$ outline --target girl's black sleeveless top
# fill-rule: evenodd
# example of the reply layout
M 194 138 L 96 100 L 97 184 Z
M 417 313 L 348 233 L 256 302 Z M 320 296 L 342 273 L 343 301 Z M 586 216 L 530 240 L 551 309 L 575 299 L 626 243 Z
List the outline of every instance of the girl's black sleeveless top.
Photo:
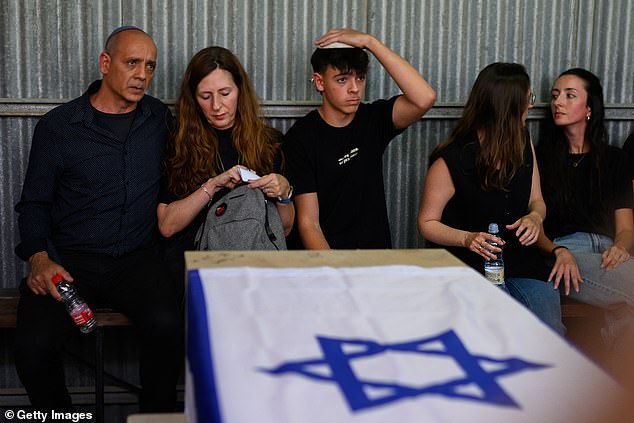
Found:
M 451 227 L 472 232 L 487 232 L 489 223 L 497 223 L 500 230 L 500 237 L 506 242 L 503 253 L 505 265 L 505 277 L 510 278 L 527 278 L 547 280 L 548 272 L 543 259 L 535 246 L 524 247 L 519 242 L 514 230 L 509 231 L 505 227 L 528 213 L 528 206 L 531 190 L 533 167 L 533 157 L 528 134 L 525 141 L 524 162 L 507 185 L 505 190 L 484 191 L 481 186 L 481 178 L 477 169 L 476 160 L 480 153 L 480 146 L 475 132 L 463 139 L 457 140 L 444 149 L 440 154 L 447 164 L 456 191 L 445 207 L 441 221 Z M 483 273 L 484 258 L 464 247 L 447 247 L 449 251 L 475 270 Z

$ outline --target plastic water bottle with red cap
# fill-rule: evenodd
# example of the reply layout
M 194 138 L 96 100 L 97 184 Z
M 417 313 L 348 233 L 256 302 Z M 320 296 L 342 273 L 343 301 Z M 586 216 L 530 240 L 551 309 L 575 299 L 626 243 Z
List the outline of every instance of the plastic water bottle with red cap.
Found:
M 96 321 L 92 311 L 88 305 L 77 293 L 74 286 L 71 282 L 64 280 L 60 273 L 53 276 L 52 281 L 61 296 L 69 314 L 82 333 L 88 333 L 95 329 L 96 325 Z

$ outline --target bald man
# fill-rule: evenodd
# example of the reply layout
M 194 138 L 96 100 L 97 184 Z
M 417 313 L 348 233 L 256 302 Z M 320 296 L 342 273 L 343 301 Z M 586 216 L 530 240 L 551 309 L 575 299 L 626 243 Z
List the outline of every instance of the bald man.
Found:
M 16 335 L 16 368 L 33 406 L 40 410 L 72 410 L 72 402 L 64 382 L 63 347 L 71 335 L 79 333 L 51 280 L 56 273 L 74 284 L 79 294 L 92 307 L 110 307 L 123 311 L 138 329 L 140 346 L 141 411 L 165 411 L 174 409 L 176 397 L 175 389 L 182 359 L 182 325 L 178 305 L 155 246 L 156 210 L 160 176 L 160 163 L 172 115 L 162 102 L 146 94 L 156 69 L 157 49 L 151 37 L 137 27 L 120 27 L 110 35 L 99 58 L 99 65 L 103 78 L 92 83 L 82 96 L 51 111 L 41 118 L 34 131 L 29 161 L 21 198 L 16 206 L 21 240 L 15 253 L 30 264 L 30 272 L 21 284 Z

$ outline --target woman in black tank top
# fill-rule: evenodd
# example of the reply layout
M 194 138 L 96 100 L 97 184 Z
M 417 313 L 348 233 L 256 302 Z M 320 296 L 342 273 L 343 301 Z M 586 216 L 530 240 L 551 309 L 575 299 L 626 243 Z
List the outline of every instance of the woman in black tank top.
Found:
M 539 175 L 530 138 L 525 127 L 525 120 L 529 109 L 534 103 L 534 97 L 530 90 L 530 79 L 522 65 L 510 63 L 494 63 L 483 69 L 477 77 L 461 117 L 449 138 L 435 149 L 430 159 L 431 164 L 425 179 L 418 219 L 419 232 L 430 242 L 443 246 L 471 267 L 482 273 L 485 260 L 493 258 L 502 250 L 489 244 L 495 242 L 503 245 L 506 276 L 504 289 L 560 334 L 564 334 L 558 294 L 548 282 L 545 265 L 534 244 L 542 230 L 542 224 L 546 211 L 540 188 Z M 497 223 L 500 230 L 499 238 L 486 232 L 489 223 Z

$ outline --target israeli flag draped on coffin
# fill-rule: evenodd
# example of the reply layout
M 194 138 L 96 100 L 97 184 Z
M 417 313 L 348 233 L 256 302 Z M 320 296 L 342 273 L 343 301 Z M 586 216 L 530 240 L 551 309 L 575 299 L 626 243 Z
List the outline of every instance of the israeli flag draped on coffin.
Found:
M 515 301 L 471 269 L 457 267 L 425 268 L 413 266 L 379 266 L 375 267 L 255 268 L 251 267 L 190 270 L 189 276 L 186 411 L 188 421 L 249 422 L 363 422 L 553 422 L 590 421 L 602 413 L 618 388 L 612 380 Z

